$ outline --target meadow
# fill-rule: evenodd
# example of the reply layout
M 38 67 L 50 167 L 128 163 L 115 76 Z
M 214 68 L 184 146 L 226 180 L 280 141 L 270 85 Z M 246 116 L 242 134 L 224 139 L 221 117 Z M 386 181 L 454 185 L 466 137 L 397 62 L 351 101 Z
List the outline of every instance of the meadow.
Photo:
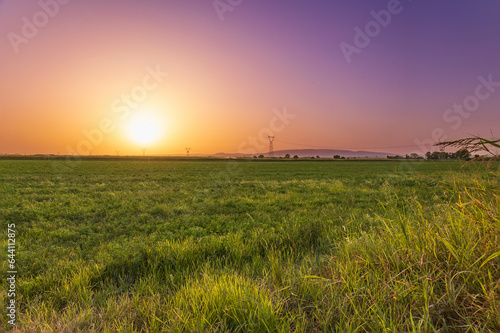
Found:
M 7 272 L 7 224 L 16 224 L 18 278 L 16 289 L 18 308 L 17 327 L 9 326 L 5 305 L 1 309 L 2 330 L 29 332 L 323 332 L 405 331 L 422 332 L 500 332 L 500 278 L 499 163 L 448 161 L 282 161 L 228 161 L 86 160 L 69 169 L 63 160 L 0 160 L 1 272 Z M 2 288 L 1 303 L 6 305 L 7 293 Z

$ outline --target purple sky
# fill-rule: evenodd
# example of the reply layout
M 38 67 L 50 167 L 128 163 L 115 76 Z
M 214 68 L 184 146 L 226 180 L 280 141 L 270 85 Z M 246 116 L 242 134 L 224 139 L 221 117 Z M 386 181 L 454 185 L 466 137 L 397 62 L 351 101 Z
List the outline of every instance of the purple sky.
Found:
M 286 109 L 296 117 L 276 133 L 275 149 L 314 148 L 361 149 L 399 153 L 424 152 L 430 149 L 429 142 L 441 139 L 455 139 L 471 134 L 499 138 L 500 127 L 500 1 L 433 1 L 429 0 L 377 1 L 342 0 L 284 1 L 244 0 L 220 16 L 211 1 L 151 0 L 73 0 L 59 7 L 59 11 L 28 43 L 18 45 L 17 54 L 8 33 L 22 35 L 23 17 L 31 18 L 41 8 L 38 2 L 0 0 L 0 153 L 63 153 L 83 140 L 82 131 L 98 127 L 99 121 L 110 112 L 110 103 L 143 79 L 145 66 L 160 66 L 170 73 L 166 83 L 152 93 L 144 103 L 157 108 L 168 124 L 168 134 L 151 149 L 151 153 L 180 153 L 187 144 L 199 153 L 234 152 L 250 137 L 262 134 L 274 117 L 273 109 Z M 116 130 L 93 147 L 94 153 L 109 153 L 119 149 L 132 154 L 136 149 Z M 367 47 L 358 47 L 348 61 L 340 45 L 355 46 L 355 27 L 364 31 L 368 24 L 372 36 Z M 374 24 L 372 12 L 393 12 L 386 27 Z M 465 102 L 471 111 L 452 108 Z M 265 142 L 259 140 L 256 150 L 265 150 Z M 426 142 L 418 148 L 417 142 Z

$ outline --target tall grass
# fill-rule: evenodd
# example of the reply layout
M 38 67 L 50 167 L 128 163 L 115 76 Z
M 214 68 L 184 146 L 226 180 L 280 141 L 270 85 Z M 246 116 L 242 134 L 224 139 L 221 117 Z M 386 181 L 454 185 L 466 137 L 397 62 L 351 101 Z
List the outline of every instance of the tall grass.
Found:
M 500 201 L 496 174 L 462 175 L 454 171 L 435 181 L 429 181 L 419 175 L 402 175 L 382 180 L 375 178 L 361 180 L 362 186 L 355 192 L 344 185 L 349 179 L 315 182 L 293 182 L 300 199 L 287 192 L 268 194 L 280 182 L 262 182 L 256 188 L 265 187 L 260 197 L 252 198 L 252 192 L 243 192 L 227 201 L 238 211 L 238 202 L 271 202 L 290 210 L 285 201 L 293 201 L 299 208 L 273 222 L 272 215 L 253 211 L 237 216 L 253 226 L 200 236 L 149 238 L 139 235 L 107 241 L 99 248 L 100 256 L 90 259 L 68 250 L 59 252 L 69 255 L 39 271 L 36 259 L 26 255 L 21 258 L 31 259 L 31 275 L 23 275 L 19 283 L 20 312 L 18 330 L 29 332 L 200 332 L 246 332 L 250 331 L 291 332 L 337 331 L 348 332 L 410 331 L 415 332 L 500 332 Z M 218 206 L 214 202 L 199 199 L 203 202 L 196 214 L 206 213 Z M 348 211 L 340 209 L 343 204 L 354 204 Z M 346 197 L 338 198 L 336 193 L 344 193 Z M 163 214 L 160 208 L 152 214 Z M 212 218 L 220 218 L 217 210 Z M 314 187 L 313 195 L 306 191 Z M 57 240 L 53 246 L 62 246 Z
M 328 258 L 326 272 L 320 274 L 324 293 L 328 293 L 313 311 L 316 321 L 325 329 L 376 331 L 500 331 L 500 306 L 499 293 L 500 263 L 499 259 L 500 225 L 495 196 L 479 186 L 475 189 L 456 189 L 456 195 L 460 198 L 456 204 L 445 205 L 435 212 L 430 212 L 418 202 L 405 202 L 407 212 L 395 211 L 391 214 L 394 218 L 380 217 L 380 226 L 371 231 L 353 235 L 346 233 L 346 241 L 335 256 Z

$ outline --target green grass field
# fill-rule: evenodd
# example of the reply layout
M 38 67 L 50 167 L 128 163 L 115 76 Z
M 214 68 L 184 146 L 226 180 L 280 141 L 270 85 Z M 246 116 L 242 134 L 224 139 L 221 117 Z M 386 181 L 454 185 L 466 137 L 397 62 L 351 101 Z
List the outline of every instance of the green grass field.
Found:
M 67 168 L 64 161 L 0 160 L 0 219 L 2 223 L 2 275 L 7 272 L 7 224 L 15 224 L 17 277 L 16 298 L 18 305 L 17 330 L 38 332 L 186 332 L 267 331 L 292 332 L 337 331 L 348 332 L 415 331 L 419 332 L 500 331 L 500 273 L 499 164 L 415 161 L 272 161 L 85 161 L 73 168 Z M 10 330 L 6 308 L 2 306 L 2 330 Z M 5 287 L 0 297 L 3 305 L 8 301 Z

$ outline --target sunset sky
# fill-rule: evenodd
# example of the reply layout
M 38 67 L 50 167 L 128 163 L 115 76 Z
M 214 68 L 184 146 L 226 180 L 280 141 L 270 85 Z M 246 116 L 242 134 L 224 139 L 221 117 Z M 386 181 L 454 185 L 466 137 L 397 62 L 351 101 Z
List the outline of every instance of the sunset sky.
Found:
M 431 141 L 462 138 L 467 134 L 500 137 L 500 1 L 430 0 L 375 1 L 347 0 L 244 0 L 240 1 L 134 0 L 0 0 L 0 154 L 87 154 L 90 148 L 93 154 L 142 154 L 140 149 L 147 149 L 148 154 L 184 154 L 184 147 L 191 147 L 194 154 L 267 150 L 266 135 L 276 135 L 275 149 L 302 148 L 329 148 L 378 151 L 397 153 L 425 152 Z

